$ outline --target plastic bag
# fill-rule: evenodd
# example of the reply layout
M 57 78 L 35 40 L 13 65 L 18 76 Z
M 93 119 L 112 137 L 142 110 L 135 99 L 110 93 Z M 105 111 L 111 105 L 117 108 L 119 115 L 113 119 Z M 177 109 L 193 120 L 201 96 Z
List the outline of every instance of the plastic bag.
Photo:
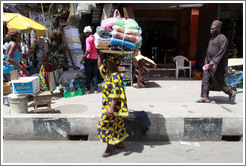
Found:
M 101 28 L 107 31 L 111 32 L 112 30 L 112 26 L 114 25 L 115 19 L 116 18 L 111 18 L 113 17 L 106 19 L 101 22 Z
M 123 28 L 125 28 L 125 22 L 124 24 L 125 19 L 117 18 L 116 17 L 114 24 L 115 25 L 119 26 Z
M 125 28 L 128 29 L 134 29 L 138 30 L 139 28 L 138 24 L 137 23 L 134 19 L 127 19 L 125 22 Z

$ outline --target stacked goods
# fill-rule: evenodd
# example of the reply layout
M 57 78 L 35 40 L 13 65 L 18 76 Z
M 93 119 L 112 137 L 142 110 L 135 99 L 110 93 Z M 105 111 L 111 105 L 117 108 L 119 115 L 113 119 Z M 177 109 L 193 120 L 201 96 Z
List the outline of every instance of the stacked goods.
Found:
M 131 50 L 135 50 L 141 46 L 142 36 L 141 38 L 141 33 L 142 33 L 141 29 L 138 25 L 136 21 L 132 19 L 127 19 L 127 20 L 119 18 L 116 18 L 114 24 L 112 27 L 112 38 L 110 42 L 110 45 L 113 46 L 120 46 L 125 50 L 129 51 Z
M 141 45 L 142 38 L 141 35 L 142 32 L 136 21 L 132 19 L 125 19 L 120 17 L 119 14 L 118 10 L 116 10 L 113 18 L 109 18 L 101 22 L 101 27 L 97 27 L 97 31 L 94 36 L 95 36 L 96 41 L 95 42 L 97 49 L 106 49 L 120 51 L 133 51 L 139 48 Z
M 107 31 L 103 29 L 99 26 L 96 29 L 96 33 L 94 34 L 95 40 L 95 45 L 97 49 L 107 49 L 105 50 L 109 49 L 110 42 L 111 36 L 110 32 Z
M 80 62 L 84 53 L 82 49 L 82 44 L 81 44 L 79 36 L 80 36 L 79 33 L 78 29 L 72 26 L 67 26 L 63 29 L 64 33 L 64 41 L 66 44 L 68 48 L 72 59 L 75 66 L 80 66 Z M 68 63 L 69 65 L 73 65 L 70 58 L 68 58 Z

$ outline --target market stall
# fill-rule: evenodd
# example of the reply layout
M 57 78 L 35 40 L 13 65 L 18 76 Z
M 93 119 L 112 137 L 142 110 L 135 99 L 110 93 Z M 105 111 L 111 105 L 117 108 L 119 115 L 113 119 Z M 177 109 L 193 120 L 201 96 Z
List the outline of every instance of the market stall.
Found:
M 236 81 L 239 77 L 243 75 L 243 65 L 244 63 L 243 58 L 229 58 L 228 61 L 228 69 L 226 74 L 225 81 L 228 84 L 226 85 L 230 85 Z M 243 88 L 243 83 L 242 83 L 238 85 L 237 88 Z

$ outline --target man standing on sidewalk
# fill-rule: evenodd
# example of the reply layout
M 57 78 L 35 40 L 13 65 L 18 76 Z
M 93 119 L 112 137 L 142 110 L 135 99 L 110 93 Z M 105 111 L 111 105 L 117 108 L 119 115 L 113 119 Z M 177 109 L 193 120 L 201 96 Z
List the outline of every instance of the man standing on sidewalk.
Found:
M 82 65 L 85 61 L 85 66 L 86 82 L 86 86 L 88 93 L 90 92 L 91 88 L 90 83 L 93 77 L 94 81 L 94 93 L 98 93 L 98 85 L 97 72 L 98 68 L 97 64 L 98 59 L 97 48 L 96 48 L 94 43 L 95 39 L 93 33 L 92 35 L 92 30 L 90 26 L 86 26 L 83 31 L 85 33 L 86 39 L 86 50 L 84 55 L 81 61 L 81 63 Z
M 232 90 L 226 85 L 225 80 L 225 74 L 227 70 L 228 58 L 228 41 L 225 35 L 221 34 L 220 31 L 222 26 L 222 22 L 218 20 L 214 20 L 210 28 L 211 38 L 209 42 L 205 59 L 205 65 L 208 65 L 207 70 L 204 70 L 203 74 L 201 92 L 201 99 L 196 102 L 202 103 L 203 102 L 209 103 L 210 101 L 209 96 L 209 92 L 210 90 L 215 91 L 222 91 L 227 94 L 229 95 L 229 101 L 230 103 L 234 103 L 236 94 L 234 90 Z

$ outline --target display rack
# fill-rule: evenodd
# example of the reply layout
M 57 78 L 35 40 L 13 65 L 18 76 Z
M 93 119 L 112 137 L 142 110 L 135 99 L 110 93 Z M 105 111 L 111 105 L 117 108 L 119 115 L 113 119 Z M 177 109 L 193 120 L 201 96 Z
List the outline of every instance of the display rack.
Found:
M 133 86 L 132 85 L 132 54 L 124 54 L 123 57 L 124 55 L 124 59 L 119 66 L 118 69 L 120 72 L 123 78 L 123 81 L 127 83 L 127 85 Z
M 124 56 L 124 59 L 118 67 L 118 69 L 120 72 L 123 78 L 123 81 L 127 83 L 127 85 L 133 86 L 131 85 L 133 85 L 132 78 L 132 53 L 135 51 L 123 51 L 107 50 L 100 50 L 100 52 L 105 53 L 115 54 L 119 54 Z

